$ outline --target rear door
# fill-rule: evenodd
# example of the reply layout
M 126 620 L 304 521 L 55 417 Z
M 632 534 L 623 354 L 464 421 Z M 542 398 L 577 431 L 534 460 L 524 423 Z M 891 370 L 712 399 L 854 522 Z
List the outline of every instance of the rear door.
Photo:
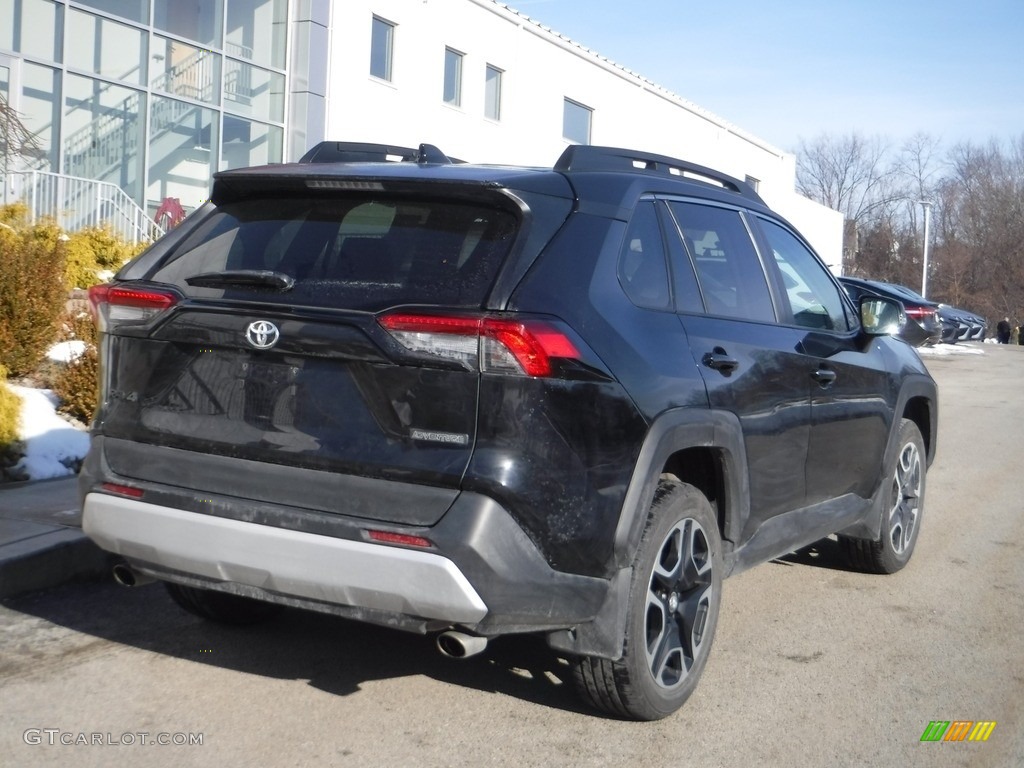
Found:
M 778 323 L 772 295 L 743 213 L 735 209 L 693 202 L 669 201 L 668 205 L 685 246 L 685 253 L 673 264 L 676 280 L 697 280 L 705 311 L 680 313 L 712 407 L 735 413 L 742 427 L 748 463 L 751 510 L 740 537 L 744 541 L 763 523 L 782 513 L 802 507 L 805 502 L 805 467 L 810 420 L 810 364 L 798 349 L 802 333 Z

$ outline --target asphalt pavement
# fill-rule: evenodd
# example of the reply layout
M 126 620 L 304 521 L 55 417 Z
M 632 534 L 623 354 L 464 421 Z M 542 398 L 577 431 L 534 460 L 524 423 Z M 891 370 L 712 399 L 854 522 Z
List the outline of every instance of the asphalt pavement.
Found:
M 93 544 L 81 531 L 81 512 L 77 495 L 77 478 L 72 476 L 53 480 L 5 484 L 0 484 L 0 598 L 13 597 L 24 593 L 57 586 L 70 581 L 99 578 L 110 571 L 110 557 Z

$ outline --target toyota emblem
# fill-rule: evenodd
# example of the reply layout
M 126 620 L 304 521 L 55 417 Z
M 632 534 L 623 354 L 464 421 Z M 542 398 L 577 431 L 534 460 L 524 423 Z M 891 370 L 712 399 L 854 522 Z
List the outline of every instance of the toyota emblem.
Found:
M 250 323 L 245 334 L 247 341 L 254 347 L 258 349 L 269 349 L 275 345 L 279 339 L 280 335 L 279 330 L 275 324 L 268 321 L 261 320 Z

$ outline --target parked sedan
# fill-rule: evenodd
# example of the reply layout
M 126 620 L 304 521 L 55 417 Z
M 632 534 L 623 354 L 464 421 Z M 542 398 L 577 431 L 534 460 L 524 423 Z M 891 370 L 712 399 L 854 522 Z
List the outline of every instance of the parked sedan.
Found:
M 839 280 L 856 304 L 865 295 L 882 297 L 896 300 L 902 303 L 907 317 L 896 335 L 914 346 L 931 345 L 942 340 L 943 326 L 939 316 L 939 304 L 928 300 L 905 286 L 858 278 L 840 277 Z

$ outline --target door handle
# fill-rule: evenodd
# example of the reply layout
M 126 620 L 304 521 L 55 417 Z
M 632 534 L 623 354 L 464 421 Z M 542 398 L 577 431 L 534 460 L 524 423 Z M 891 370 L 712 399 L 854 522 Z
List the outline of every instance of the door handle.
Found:
M 727 376 L 739 367 L 739 361 L 734 358 L 728 356 L 724 349 L 717 347 L 713 351 L 705 354 L 702 359 L 702 363 L 707 367 L 720 372 Z
M 812 375 L 812 376 L 822 389 L 826 389 L 834 383 L 837 377 L 836 373 L 831 370 L 823 368 L 818 368 Z

